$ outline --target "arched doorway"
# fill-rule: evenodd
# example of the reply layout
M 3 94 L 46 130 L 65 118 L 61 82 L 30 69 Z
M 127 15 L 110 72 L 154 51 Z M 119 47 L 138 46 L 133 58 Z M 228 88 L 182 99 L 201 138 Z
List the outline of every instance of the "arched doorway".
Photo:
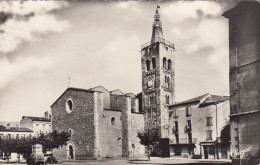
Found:
M 75 160 L 75 145 L 71 142 L 70 142 L 66 145 L 67 159 L 70 160 Z
M 74 159 L 74 155 L 73 148 L 70 144 L 69 149 L 69 157 L 70 159 Z

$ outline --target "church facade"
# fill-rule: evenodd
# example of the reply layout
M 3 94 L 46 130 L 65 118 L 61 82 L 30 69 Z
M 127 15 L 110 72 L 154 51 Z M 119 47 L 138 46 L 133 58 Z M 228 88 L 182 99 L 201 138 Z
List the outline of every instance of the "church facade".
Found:
M 137 136 L 137 132 L 144 130 L 144 118 L 142 113 L 139 113 L 138 100 L 131 95 L 133 94 L 123 94 L 120 90 L 110 91 L 101 86 L 100 86 L 89 89 L 69 88 L 55 101 L 51 107 L 53 117 L 52 122 L 53 130 L 64 131 L 68 131 L 71 135 L 70 140 L 67 145 L 59 149 L 54 150 L 55 157 L 62 160 L 74 159 L 78 160 L 83 159 L 95 159 L 117 157 L 124 157 L 144 155 L 144 146 L 141 145 Z

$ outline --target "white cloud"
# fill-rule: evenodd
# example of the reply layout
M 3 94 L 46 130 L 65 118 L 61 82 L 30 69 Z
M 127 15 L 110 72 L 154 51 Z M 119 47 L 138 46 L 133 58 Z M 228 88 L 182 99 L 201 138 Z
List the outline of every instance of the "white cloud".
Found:
M 30 57 L 25 59 L 23 58 L 18 58 L 13 62 L 12 63 L 7 60 L 6 58 L 0 61 L 0 73 L 1 77 L 0 82 L 0 89 L 4 87 L 12 80 L 17 76 L 22 73 L 27 72 L 31 70 L 46 70 L 50 68 L 54 65 L 54 62 L 49 58 L 43 58 L 39 59 L 32 57 Z
M 0 29 L 5 32 L 1 33 L 0 34 L 1 45 L 0 46 L 0 52 L 7 53 L 15 51 L 18 46 L 24 41 L 28 42 L 29 41 L 35 41 L 37 36 L 39 40 L 39 35 L 45 34 L 49 32 L 60 32 L 65 30 L 69 28 L 69 23 L 65 21 L 61 21 L 57 19 L 54 15 L 48 12 L 59 9 L 67 6 L 67 2 L 60 2 L 52 1 L 48 2 L 42 1 L 33 2 L 35 1 L 15 2 L 9 2 L 3 1 L 5 2 L 0 2 L 1 10 L 6 13 L 13 14 L 4 24 L 0 25 Z M 25 16 L 31 13 L 34 15 L 27 17 L 29 16 Z
M 188 18 L 194 18 L 194 19 L 198 18 L 198 14 L 197 11 L 201 11 L 205 14 L 216 15 L 220 15 L 221 11 L 221 7 L 217 2 L 211 1 L 190 1 L 186 2 L 182 1 L 178 1 L 178 2 L 171 4 L 166 7 L 161 11 L 162 15 L 172 21 L 172 23 L 178 23 L 183 21 Z
M 0 3 L 0 10 L 3 12 L 20 15 L 27 15 L 32 13 L 39 14 L 43 14 L 48 12 L 54 10 L 60 9 L 68 6 L 68 3 L 64 1 L 3 1 L 1 2 Z

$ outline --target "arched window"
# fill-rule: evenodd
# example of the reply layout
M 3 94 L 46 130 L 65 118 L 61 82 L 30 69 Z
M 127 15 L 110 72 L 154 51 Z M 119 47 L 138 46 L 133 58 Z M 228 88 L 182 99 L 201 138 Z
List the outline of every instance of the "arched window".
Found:
M 73 109 L 73 102 L 71 98 L 69 98 L 66 103 L 66 110 L 69 115 L 72 111 Z
M 146 60 L 146 66 L 148 72 L 150 69 L 150 61 L 148 60 Z
M 169 104 L 169 95 L 166 95 L 166 104 Z
M 168 70 L 171 70 L 172 68 L 172 63 L 170 59 L 168 61 Z
M 170 79 L 171 78 L 167 77 L 167 87 L 170 88 Z
M 153 56 L 152 61 L 152 66 L 154 70 L 156 67 L 156 60 Z
M 113 116 L 111 119 L 111 125 L 115 125 L 115 118 Z
M 163 68 L 166 69 L 166 64 L 167 60 L 164 56 L 163 61 Z

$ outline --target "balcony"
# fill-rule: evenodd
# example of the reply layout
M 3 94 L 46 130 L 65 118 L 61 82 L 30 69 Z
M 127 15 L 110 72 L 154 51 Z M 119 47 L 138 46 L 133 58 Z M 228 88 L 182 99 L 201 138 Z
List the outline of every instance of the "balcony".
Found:
M 159 42 L 167 45 L 173 48 L 174 48 L 174 44 L 173 43 L 162 38 L 159 37 L 154 39 L 153 40 L 146 43 L 142 45 L 141 44 L 141 49 L 142 49 L 148 46 L 154 44 L 152 43 L 156 43 Z
M 170 144 L 190 144 L 196 144 L 197 140 L 197 138 L 192 138 L 190 142 L 192 143 L 189 143 L 189 139 L 187 138 L 183 138 L 185 139 L 179 139 L 179 142 L 177 143 L 176 140 L 177 139 L 172 139 L 170 140 Z

